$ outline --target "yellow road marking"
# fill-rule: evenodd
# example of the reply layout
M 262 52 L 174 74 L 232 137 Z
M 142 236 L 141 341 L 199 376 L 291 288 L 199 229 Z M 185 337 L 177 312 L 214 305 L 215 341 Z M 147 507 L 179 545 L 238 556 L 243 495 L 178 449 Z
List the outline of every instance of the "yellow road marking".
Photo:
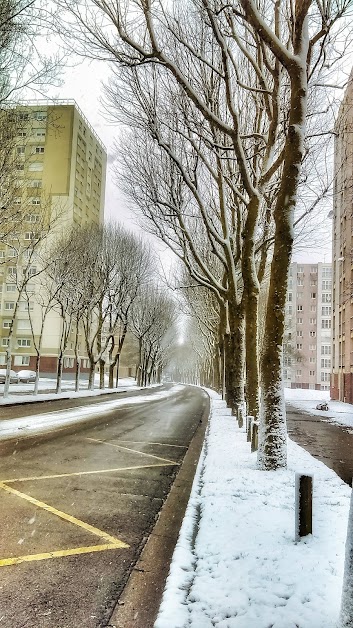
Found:
M 87 438 L 87 440 L 88 440 L 109 446 L 119 448 L 135 453 L 145 456 L 151 457 L 155 459 L 163 461 L 174 465 L 179 466 L 179 463 L 150 454 L 143 452 L 138 451 L 130 448 L 125 447 L 121 445 L 108 442 L 96 439 L 91 438 Z
M 186 449 L 188 448 L 185 446 L 181 446 L 173 444 L 162 443 L 156 442 L 136 441 L 122 440 L 121 440 L 118 442 L 127 443 L 139 444 L 154 445 L 158 445 L 166 447 L 170 447 Z
M 98 470 L 92 471 L 72 472 L 70 473 L 56 474 L 44 476 L 33 476 L 18 478 L 5 479 L 0 482 L 0 486 L 4 483 L 8 484 L 12 483 L 30 481 L 35 481 L 40 480 L 60 478 L 67 477 L 88 475 L 99 474 L 129 470 L 160 467 L 169 466 L 173 466 L 178 463 L 172 462 L 168 463 L 160 464 L 132 466 Z
M 74 517 L 54 508 L 43 502 L 39 501 L 27 494 L 17 491 L 17 490 L 7 486 L 3 483 L 0 483 L 0 488 L 11 494 L 15 495 L 31 503 L 36 506 L 45 510 L 97 536 L 106 540 L 107 542 L 112 543 L 119 548 L 127 548 L 129 546 L 118 539 Z
M 120 549 L 122 545 L 110 544 L 74 548 L 65 550 L 61 550 L 38 554 L 28 555 L 17 557 L 2 559 L 0 559 L 0 567 L 18 564 L 25 562 L 37 561 L 61 557 L 78 555 L 87 553 L 104 551 L 109 550 Z

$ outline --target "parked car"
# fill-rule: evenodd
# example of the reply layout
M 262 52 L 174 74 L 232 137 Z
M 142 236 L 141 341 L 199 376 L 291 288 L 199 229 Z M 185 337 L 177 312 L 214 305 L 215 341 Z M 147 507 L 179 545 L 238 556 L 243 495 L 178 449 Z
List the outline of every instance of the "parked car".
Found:
M 11 370 L 10 373 L 10 383 L 18 383 L 18 375 L 15 371 Z M 6 369 L 1 369 L 0 372 L 0 383 L 5 383 L 6 375 Z
M 19 382 L 29 383 L 30 382 L 34 382 L 36 378 L 36 374 L 35 371 L 29 370 L 22 370 L 17 373 Z

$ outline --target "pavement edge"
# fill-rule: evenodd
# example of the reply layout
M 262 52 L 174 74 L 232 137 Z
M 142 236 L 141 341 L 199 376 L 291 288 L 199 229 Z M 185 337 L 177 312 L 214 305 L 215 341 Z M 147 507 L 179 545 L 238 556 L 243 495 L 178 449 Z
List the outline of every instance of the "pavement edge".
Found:
M 114 609 L 106 628 L 153 628 L 157 616 L 170 566 L 171 561 L 188 502 L 196 470 L 203 445 L 210 412 L 210 397 L 199 425 L 196 430 L 182 464 L 160 513 L 157 521 L 141 553 L 140 557 L 135 565 Z

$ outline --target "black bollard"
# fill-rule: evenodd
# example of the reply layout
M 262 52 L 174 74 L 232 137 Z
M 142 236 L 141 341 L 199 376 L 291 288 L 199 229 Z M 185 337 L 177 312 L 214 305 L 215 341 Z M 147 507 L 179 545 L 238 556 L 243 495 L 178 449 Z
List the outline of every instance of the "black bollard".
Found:
M 312 498 L 313 476 L 296 473 L 295 476 L 295 538 L 297 542 L 303 537 L 312 533 Z

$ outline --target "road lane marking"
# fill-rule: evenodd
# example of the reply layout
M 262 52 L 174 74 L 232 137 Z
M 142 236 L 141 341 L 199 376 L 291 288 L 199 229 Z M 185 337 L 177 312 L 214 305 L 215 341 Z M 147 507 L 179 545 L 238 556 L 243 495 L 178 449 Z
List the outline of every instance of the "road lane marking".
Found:
M 7 492 L 27 501 L 38 507 L 47 511 L 52 514 L 81 528 L 105 540 L 109 543 L 111 543 L 120 548 L 129 548 L 127 544 L 99 529 L 55 508 L 28 495 L 6 485 L 5 483 L 1 482 L 0 484 L 0 488 Z
M 59 478 L 79 476 L 99 474 L 122 471 L 140 469 L 161 467 L 170 466 L 174 466 L 178 464 L 174 462 L 169 462 L 169 463 L 145 465 L 132 466 L 98 470 L 92 471 L 73 472 L 69 473 L 57 474 L 42 476 L 33 476 L 18 478 L 5 479 L 0 482 L 0 487 L 3 483 L 8 484 L 19 482 L 33 481 Z
M 138 451 L 130 448 L 125 447 L 121 445 L 108 442 L 97 439 L 91 438 L 87 438 L 87 440 L 88 440 L 109 446 L 110 446 L 122 449 L 145 456 L 151 457 L 155 459 L 163 461 L 174 465 L 179 466 L 179 463 L 157 456 L 143 452 Z
M 187 446 L 183 446 L 172 444 L 155 442 L 137 441 L 124 440 L 120 440 L 119 442 L 124 443 L 142 444 L 151 445 L 158 445 L 166 447 L 171 447 L 185 449 L 189 448 Z
M 0 559 L 0 567 L 19 564 L 26 562 L 38 561 L 62 557 L 79 555 L 88 553 L 119 549 L 122 547 L 112 543 L 108 544 L 73 548 L 64 550 L 60 550 L 38 554 L 28 555 L 4 559 Z

